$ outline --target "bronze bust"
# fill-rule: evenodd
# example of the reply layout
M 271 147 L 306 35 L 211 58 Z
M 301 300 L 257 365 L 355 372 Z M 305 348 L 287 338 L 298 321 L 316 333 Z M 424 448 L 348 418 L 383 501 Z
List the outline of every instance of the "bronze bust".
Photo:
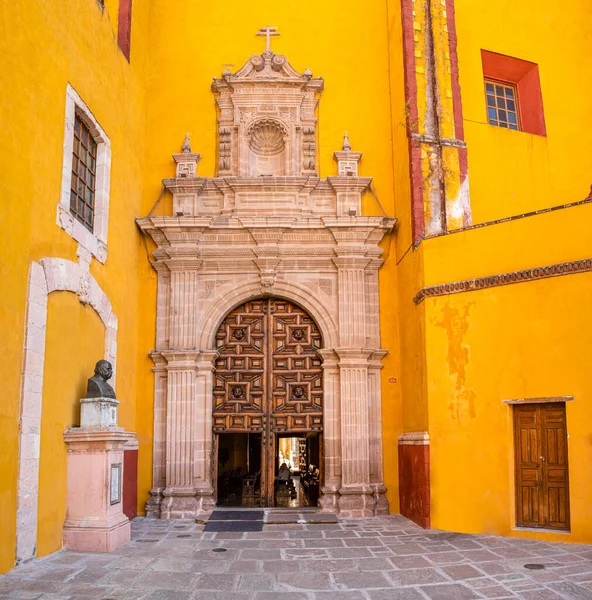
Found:
M 96 364 L 94 374 L 94 376 L 88 379 L 87 394 L 87 398 L 116 398 L 115 393 L 113 389 L 107 380 L 111 378 L 113 373 L 111 364 L 105 360 L 99 360 Z

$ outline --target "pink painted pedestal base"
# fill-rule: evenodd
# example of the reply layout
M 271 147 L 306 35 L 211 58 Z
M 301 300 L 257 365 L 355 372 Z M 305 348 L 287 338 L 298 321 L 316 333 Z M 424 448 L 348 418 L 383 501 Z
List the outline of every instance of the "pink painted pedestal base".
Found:
M 63 532 L 64 547 L 70 550 L 78 551 L 111 552 L 130 540 L 130 521 L 123 513 L 122 488 L 123 477 L 124 449 L 125 443 L 134 438 L 134 433 L 115 427 L 85 427 L 68 429 L 63 435 L 67 446 L 67 509 Z M 112 489 L 112 465 L 120 469 L 116 489 Z M 112 500 L 119 500 L 112 504 Z

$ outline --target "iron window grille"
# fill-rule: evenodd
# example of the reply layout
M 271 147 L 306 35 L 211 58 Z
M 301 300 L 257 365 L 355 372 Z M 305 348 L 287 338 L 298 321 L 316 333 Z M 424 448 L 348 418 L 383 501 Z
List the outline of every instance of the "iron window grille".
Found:
M 72 173 L 70 197 L 70 213 L 90 231 L 93 232 L 94 220 L 96 173 L 97 145 L 89 129 L 80 118 L 76 115 L 74 131 L 74 139 L 72 159 Z

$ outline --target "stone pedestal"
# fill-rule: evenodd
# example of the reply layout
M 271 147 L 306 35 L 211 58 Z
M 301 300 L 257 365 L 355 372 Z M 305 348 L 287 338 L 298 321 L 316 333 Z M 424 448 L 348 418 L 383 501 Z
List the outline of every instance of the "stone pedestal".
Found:
M 124 515 L 122 498 L 123 484 L 124 445 L 133 439 L 135 434 L 116 427 L 95 427 L 70 428 L 63 434 L 67 447 L 67 509 L 63 532 L 64 547 L 69 550 L 85 552 L 111 552 L 130 540 L 130 520 Z
M 80 428 L 95 427 L 117 427 L 118 419 L 118 407 L 119 401 L 113 398 L 84 398 L 80 400 Z

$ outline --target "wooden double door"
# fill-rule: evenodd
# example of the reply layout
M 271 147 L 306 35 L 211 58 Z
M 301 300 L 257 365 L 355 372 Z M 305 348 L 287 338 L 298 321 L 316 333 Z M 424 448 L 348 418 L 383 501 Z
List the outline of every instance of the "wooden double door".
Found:
M 517 526 L 565 530 L 570 528 L 568 465 L 566 417 L 565 403 L 544 403 L 540 404 L 515 405 L 514 420 L 516 474 L 516 498 Z
M 288 434 L 303 434 L 307 432 L 323 432 L 323 394 L 322 361 L 317 351 L 323 346 L 321 333 L 311 316 L 300 307 L 286 300 L 274 298 L 265 298 L 247 302 L 231 312 L 219 327 L 216 336 L 217 358 L 215 362 L 213 396 L 213 429 L 215 442 L 218 434 L 235 433 L 261 434 L 261 456 L 260 473 L 242 473 L 257 478 L 258 504 L 273 507 L 278 436 Z M 212 463 L 217 470 L 217 456 Z

